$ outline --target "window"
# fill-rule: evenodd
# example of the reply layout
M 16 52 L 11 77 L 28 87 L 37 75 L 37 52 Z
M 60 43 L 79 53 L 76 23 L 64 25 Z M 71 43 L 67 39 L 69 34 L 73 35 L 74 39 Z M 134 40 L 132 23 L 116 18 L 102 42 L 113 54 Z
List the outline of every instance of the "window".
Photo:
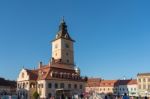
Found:
M 141 82 L 141 79 L 139 77 L 138 81 Z
M 67 63 L 69 63 L 69 60 L 67 60 Z
M 64 88 L 64 83 L 61 83 L 60 86 L 60 88 Z
M 146 80 L 147 79 L 143 78 L 143 82 L 146 82 Z
M 30 88 L 35 88 L 35 84 L 34 83 L 30 83 Z
M 68 48 L 69 48 L 69 46 L 66 42 L 65 47 Z
M 122 88 L 123 91 L 126 89 Z
M 71 84 L 68 84 L 68 88 L 71 88 Z
M 22 78 L 24 78 L 24 73 L 22 73 Z
M 52 88 L 52 84 L 50 82 L 48 85 L 48 88 Z
M 134 88 L 134 91 L 136 91 L 136 88 Z
M 41 84 L 41 88 L 43 88 L 43 84 Z
M 30 84 L 30 88 L 32 88 L 32 84 Z
M 146 85 L 143 85 L 143 89 L 146 89 Z
M 129 90 L 127 87 L 127 92 Z
M 55 84 L 55 88 L 58 88 L 58 84 L 56 82 Z
M 77 84 L 76 85 L 75 83 L 74 88 L 77 89 Z
M 40 84 L 38 84 L 38 88 L 40 88 Z
M 25 83 L 23 83 L 23 88 L 25 88 Z
M 80 87 L 81 90 L 83 88 L 81 84 Z M 98 90 L 98 89 L 97 88 L 97 90 Z

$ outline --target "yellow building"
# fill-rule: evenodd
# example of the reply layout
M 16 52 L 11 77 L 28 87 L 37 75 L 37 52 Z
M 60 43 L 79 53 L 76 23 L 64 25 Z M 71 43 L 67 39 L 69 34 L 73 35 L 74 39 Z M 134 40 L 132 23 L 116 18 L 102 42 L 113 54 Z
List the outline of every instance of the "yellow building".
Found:
M 143 97 L 146 96 L 150 97 L 150 73 L 140 73 L 137 75 L 138 89 L 138 95 Z
M 42 99 L 48 98 L 52 97 L 52 96 L 57 98 L 64 97 L 70 97 L 73 95 L 81 95 L 84 91 L 85 89 L 86 77 L 81 77 L 80 74 L 80 69 L 74 65 L 74 50 L 73 45 L 74 41 L 70 36 L 67 29 L 67 26 L 64 20 L 63 19 L 59 27 L 59 30 L 54 40 L 52 40 L 52 56 L 51 60 L 47 65 L 43 65 L 41 61 L 37 69 L 31 70 L 23 68 L 20 72 L 17 81 L 17 85 L 18 93 L 19 97 L 24 97 L 28 99 L 32 99 L 35 92 L 39 92 L 38 93 Z

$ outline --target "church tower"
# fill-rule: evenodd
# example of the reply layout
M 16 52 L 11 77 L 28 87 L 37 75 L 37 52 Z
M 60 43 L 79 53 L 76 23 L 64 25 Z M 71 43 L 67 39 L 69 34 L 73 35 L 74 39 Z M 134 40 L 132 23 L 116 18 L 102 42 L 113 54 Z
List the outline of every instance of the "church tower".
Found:
M 73 45 L 74 41 L 70 36 L 68 32 L 66 22 L 63 20 L 65 19 L 63 19 L 60 24 L 59 27 L 59 29 L 58 33 L 57 33 L 55 38 L 52 42 L 52 60 L 55 60 L 53 61 L 61 63 L 63 64 L 74 65 L 74 52 L 73 48 L 74 50 Z

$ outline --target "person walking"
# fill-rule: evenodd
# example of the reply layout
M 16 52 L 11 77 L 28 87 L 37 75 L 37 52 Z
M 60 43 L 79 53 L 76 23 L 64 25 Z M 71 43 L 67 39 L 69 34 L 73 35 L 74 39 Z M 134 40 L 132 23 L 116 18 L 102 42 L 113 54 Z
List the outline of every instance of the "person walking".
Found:
M 122 98 L 123 99 L 130 99 L 129 96 L 128 97 L 126 93 L 125 92 Z
M 144 98 L 144 99 L 148 99 L 146 95 Z

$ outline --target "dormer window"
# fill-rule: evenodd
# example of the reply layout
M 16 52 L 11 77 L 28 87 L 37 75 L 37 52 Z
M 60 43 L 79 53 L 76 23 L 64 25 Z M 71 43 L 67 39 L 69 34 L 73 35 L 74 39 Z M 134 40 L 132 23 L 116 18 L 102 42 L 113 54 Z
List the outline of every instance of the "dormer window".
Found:
M 21 76 L 22 76 L 23 79 L 24 77 L 24 73 L 23 72 Z

